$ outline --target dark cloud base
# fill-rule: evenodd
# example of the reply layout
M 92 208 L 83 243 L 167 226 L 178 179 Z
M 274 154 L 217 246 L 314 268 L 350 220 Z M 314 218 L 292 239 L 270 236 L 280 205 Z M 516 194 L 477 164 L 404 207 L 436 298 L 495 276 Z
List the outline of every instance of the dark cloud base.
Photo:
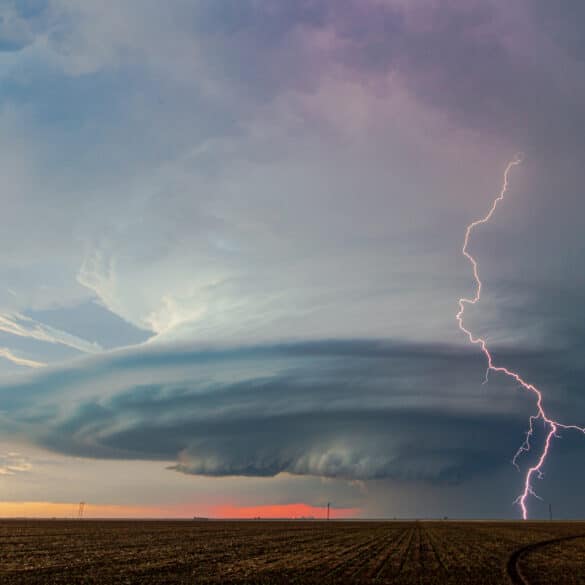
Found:
M 177 461 L 172 468 L 180 472 L 212 476 L 272 476 L 284 472 L 296 474 L 353 479 L 393 478 L 455 483 L 507 464 L 521 441 L 533 404 L 505 380 L 494 376 L 488 386 L 481 386 L 484 365 L 477 353 L 451 346 L 371 341 L 328 341 L 230 349 L 151 348 L 121 352 L 79 361 L 72 367 L 44 372 L 19 383 L 5 384 L 0 390 L 4 429 L 60 453 L 88 458 Z M 542 359 L 528 352 L 512 354 L 499 351 L 501 358 L 523 364 L 537 375 L 536 366 Z

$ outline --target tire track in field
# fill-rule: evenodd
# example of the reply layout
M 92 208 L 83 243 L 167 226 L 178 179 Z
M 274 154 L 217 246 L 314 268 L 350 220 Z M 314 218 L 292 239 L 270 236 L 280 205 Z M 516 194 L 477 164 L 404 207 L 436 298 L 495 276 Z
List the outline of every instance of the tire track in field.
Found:
M 525 555 L 538 549 L 548 546 L 582 538 L 585 538 L 585 534 L 575 535 L 555 538 L 530 544 L 516 550 L 512 554 L 509 558 L 507 565 L 508 574 L 511 580 L 514 585 L 530 585 L 530 583 L 519 567 L 519 562 Z

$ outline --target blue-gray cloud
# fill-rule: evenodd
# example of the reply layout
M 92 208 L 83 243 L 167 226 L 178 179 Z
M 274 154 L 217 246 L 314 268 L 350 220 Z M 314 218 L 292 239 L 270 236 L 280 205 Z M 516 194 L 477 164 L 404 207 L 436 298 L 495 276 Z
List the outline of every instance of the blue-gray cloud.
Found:
M 107 357 L 87 359 L 71 367 L 52 370 L 21 383 L 2 385 L 3 429 L 61 453 L 91 458 L 178 461 L 172 468 L 187 473 L 216 476 L 271 476 L 282 472 L 354 479 L 392 478 L 434 481 L 459 481 L 507 465 L 525 430 L 526 415 L 535 406 L 505 380 L 494 378 L 489 386 L 481 386 L 482 359 L 474 353 L 445 346 L 360 341 L 350 342 L 330 341 L 220 350 L 177 348 L 117 352 Z M 542 353 L 505 353 L 504 357 L 539 373 Z M 563 410 L 562 401 L 551 401 L 554 407 Z
M 47 8 L 47 1 L 45 0 L 3 0 L 0 3 L 0 53 L 5 52 L 19 52 L 35 41 L 36 35 L 43 27 L 43 16 Z

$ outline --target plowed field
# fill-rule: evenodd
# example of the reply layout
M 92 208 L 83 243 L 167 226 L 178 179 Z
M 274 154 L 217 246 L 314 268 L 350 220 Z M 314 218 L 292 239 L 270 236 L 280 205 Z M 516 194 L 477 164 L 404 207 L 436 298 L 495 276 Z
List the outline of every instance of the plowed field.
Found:
M 5 585 L 141 584 L 145 585 L 257 583 L 262 584 L 306 583 L 317 584 L 337 583 L 458 584 L 487 585 L 507 583 L 545 585 L 585 583 L 585 523 L 393 522 L 352 522 L 268 521 L 246 522 L 200 521 L 4 521 L 0 522 L 0 584 Z

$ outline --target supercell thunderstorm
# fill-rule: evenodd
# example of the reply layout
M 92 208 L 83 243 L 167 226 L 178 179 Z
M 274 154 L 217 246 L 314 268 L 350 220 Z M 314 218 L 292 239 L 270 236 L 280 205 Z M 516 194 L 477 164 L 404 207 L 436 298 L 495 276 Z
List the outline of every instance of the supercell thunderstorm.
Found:
M 471 343 L 479 346 L 487 361 L 486 382 L 491 371 L 503 374 L 516 381 L 523 389 L 532 393 L 536 399 L 536 413 L 530 416 L 528 429 L 525 440 L 514 456 L 513 463 L 518 467 L 517 461 L 522 454 L 530 450 L 534 432 L 534 424 L 541 420 L 546 430 L 545 438 L 539 455 L 535 464 L 528 468 L 525 475 L 523 491 L 516 500 L 521 509 L 523 520 L 528 518 L 527 501 L 530 496 L 537 497 L 533 488 L 533 479 L 542 477 L 542 470 L 549 452 L 550 446 L 559 429 L 575 430 L 585 434 L 585 428 L 574 425 L 566 425 L 550 418 L 546 413 L 543 402 L 543 394 L 536 386 L 526 381 L 516 372 L 494 362 L 493 357 L 484 338 L 475 336 L 471 331 L 464 326 L 463 320 L 466 305 L 475 305 L 480 301 L 482 289 L 478 263 L 468 250 L 471 234 L 476 227 L 488 223 L 494 214 L 498 204 L 504 199 L 509 186 L 509 176 L 513 168 L 522 162 L 522 158 L 518 155 L 506 165 L 502 187 L 498 195 L 494 200 L 489 211 L 484 217 L 469 224 L 466 229 L 462 253 L 472 266 L 475 283 L 475 293 L 473 298 L 460 298 L 458 302 L 459 308 L 456 318 L 460 329 L 467 337 Z

